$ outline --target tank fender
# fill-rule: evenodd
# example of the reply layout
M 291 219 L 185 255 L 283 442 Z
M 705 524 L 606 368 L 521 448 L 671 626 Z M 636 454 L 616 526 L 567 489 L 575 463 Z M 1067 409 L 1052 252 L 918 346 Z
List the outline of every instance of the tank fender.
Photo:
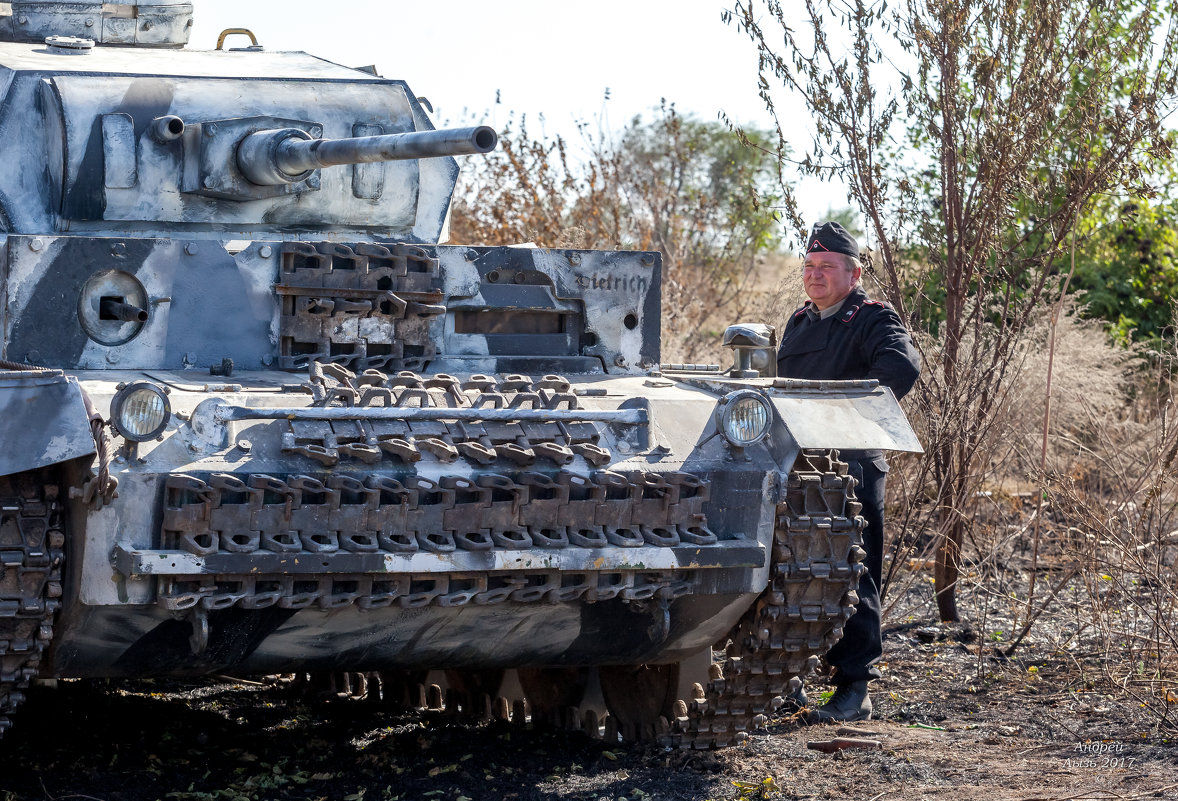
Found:
M 769 396 L 776 413 L 800 448 L 848 451 L 878 450 L 916 453 L 923 453 L 923 449 L 905 414 L 890 389 L 873 381 L 811 382 L 792 379 L 775 379 Z
M 57 370 L 11 370 L 0 367 L 0 451 L 0 476 L 39 468 L 94 454 L 96 449 L 90 425 L 90 413 L 85 396 L 76 380 Z
M 874 380 L 849 381 L 788 379 L 784 378 L 753 380 L 690 377 L 682 379 L 684 383 L 706 389 L 723 397 L 735 391 L 752 390 L 761 394 L 774 408 L 772 426 L 778 433 L 773 438 L 799 449 L 854 451 L 870 451 L 874 450 L 924 453 L 920 442 L 891 390 Z M 697 448 L 720 433 L 714 417 L 699 437 Z M 789 461 L 780 462 L 788 467 L 797 453 L 789 453 Z

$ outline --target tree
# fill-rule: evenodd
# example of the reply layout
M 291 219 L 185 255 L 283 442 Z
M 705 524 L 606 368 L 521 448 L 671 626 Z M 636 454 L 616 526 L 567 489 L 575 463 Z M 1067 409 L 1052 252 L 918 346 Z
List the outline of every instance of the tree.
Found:
M 681 115 L 664 103 L 650 120 L 636 117 L 616 135 L 592 134 L 583 126 L 587 156 L 579 160 L 570 155 L 570 146 L 563 138 L 532 137 L 524 120 L 503 130 L 500 149 L 478 163 L 458 191 L 451 223 L 452 240 L 481 244 L 514 244 L 528 242 L 544 247 L 628 248 L 659 251 L 663 254 L 664 341 L 679 341 L 684 358 L 695 361 L 716 340 L 715 333 L 704 323 L 719 311 L 733 320 L 744 312 L 749 297 L 744 289 L 763 258 L 779 247 L 781 226 L 773 207 L 779 192 L 768 132 L 745 132 L 745 138 L 761 143 L 760 149 L 748 149 L 725 125 Z
M 1145 198 L 1131 201 L 1110 203 L 1086 220 L 1087 235 L 1084 248 L 1079 256 L 1073 289 L 1077 290 L 1085 315 L 1104 320 L 1114 340 L 1122 344 L 1138 341 L 1157 342 L 1172 338 L 1178 292 L 1178 205 L 1173 200 L 1154 204 Z
M 748 34 L 760 54 L 761 94 L 777 121 L 778 148 L 795 144 L 776 115 L 775 93 L 782 87 L 802 97 L 813 119 L 814 136 L 799 162 L 802 173 L 842 178 L 865 216 L 874 255 L 874 276 L 886 297 L 914 327 L 928 332 L 919 342 L 925 364 L 924 378 L 913 395 L 925 425 L 926 463 L 936 490 L 936 523 L 940 540 L 935 573 L 938 609 L 942 620 L 958 620 L 955 595 L 960 553 L 997 419 L 1017 370 L 1016 348 L 1033 312 L 1053 293 L 1073 227 L 1095 197 L 1126 192 L 1145 181 L 1149 161 L 1169 155 L 1160 124 L 1175 89 L 1175 37 L 1172 3 L 1082 0 L 908 0 L 889 13 L 886 1 L 807 2 L 802 18 L 777 0 L 739 0 L 728 18 Z

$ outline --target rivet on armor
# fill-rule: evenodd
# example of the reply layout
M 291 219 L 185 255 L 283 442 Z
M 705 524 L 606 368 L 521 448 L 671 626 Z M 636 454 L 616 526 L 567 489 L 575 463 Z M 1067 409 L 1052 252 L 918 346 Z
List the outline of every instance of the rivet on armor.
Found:
M 273 253 L 273 248 L 268 245 L 264 245 L 259 248 L 258 254 L 262 258 L 270 258 Z

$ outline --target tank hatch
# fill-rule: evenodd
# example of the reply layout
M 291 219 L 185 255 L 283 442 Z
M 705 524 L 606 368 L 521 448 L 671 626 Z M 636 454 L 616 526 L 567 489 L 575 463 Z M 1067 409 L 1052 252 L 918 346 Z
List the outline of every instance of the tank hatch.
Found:
M 99 44 L 162 48 L 182 48 L 187 44 L 192 26 L 193 4 L 154 0 L 99 2 L 58 2 L 54 0 L 27 0 L 23 2 L 0 3 L 0 41 L 41 43 L 51 36 L 86 38 Z

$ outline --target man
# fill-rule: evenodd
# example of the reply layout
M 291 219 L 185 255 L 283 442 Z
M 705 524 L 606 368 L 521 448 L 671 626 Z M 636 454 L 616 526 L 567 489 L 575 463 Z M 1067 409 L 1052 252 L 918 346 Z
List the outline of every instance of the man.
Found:
M 803 282 L 809 301 L 794 313 L 785 326 L 778 354 L 778 376 L 805 379 L 876 379 L 900 398 L 915 384 L 920 368 L 919 358 L 908 332 L 891 305 L 869 299 L 859 284 L 861 273 L 858 244 L 838 222 L 828 222 L 814 226 L 807 244 L 803 268 Z M 851 475 L 857 480 L 856 492 L 867 524 L 864 533 L 867 573 L 860 578 L 856 611 L 846 624 L 843 637 L 827 655 L 827 662 L 834 667 L 835 692 L 827 703 L 807 715 L 808 722 L 868 720 L 872 714 L 867 681 L 882 676 L 875 665 L 882 653 L 879 588 L 881 582 L 883 545 L 883 506 L 887 464 L 880 451 L 845 451 L 840 456 L 849 463 Z M 804 693 L 795 699 L 805 706 Z

